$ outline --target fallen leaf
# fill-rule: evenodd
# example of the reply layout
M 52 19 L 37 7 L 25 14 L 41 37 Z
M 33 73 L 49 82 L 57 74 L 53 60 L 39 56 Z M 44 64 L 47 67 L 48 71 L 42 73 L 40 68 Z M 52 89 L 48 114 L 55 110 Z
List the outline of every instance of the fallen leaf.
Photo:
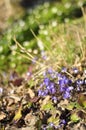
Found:
M 29 87 L 28 90 L 28 92 L 30 96 L 30 98 L 34 98 L 35 97 L 35 93 L 33 91 L 33 89 L 32 91 Z
M 0 112 L 0 121 L 4 119 L 5 117 L 6 119 L 6 114 L 4 112 Z
M 28 126 L 34 126 L 36 123 L 38 118 L 34 115 L 33 116 L 32 112 L 28 114 L 25 116 L 25 124 Z
M 14 119 L 13 117 L 13 121 L 18 121 L 22 116 L 22 111 L 21 113 L 22 109 L 22 106 L 20 106 L 18 110 L 15 114 Z
M 81 94 L 83 93 L 79 94 L 78 99 L 78 101 L 79 105 L 80 105 L 85 108 L 86 108 L 86 94 Z

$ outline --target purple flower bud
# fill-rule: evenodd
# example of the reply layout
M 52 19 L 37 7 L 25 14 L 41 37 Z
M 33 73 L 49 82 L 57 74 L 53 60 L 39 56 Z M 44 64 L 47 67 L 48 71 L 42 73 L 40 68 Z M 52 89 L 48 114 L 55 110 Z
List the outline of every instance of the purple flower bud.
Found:
M 59 73 L 57 74 L 58 80 L 62 79 L 62 75 Z
M 46 77 L 46 71 L 44 71 L 43 74 L 44 77 Z
M 48 125 L 51 127 L 55 126 L 54 125 L 52 122 Z
M 77 86 L 78 85 L 82 85 L 83 84 L 83 80 L 79 79 L 76 81 Z
M 80 86 L 77 86 L 77 91 L 80 91 Z
M 57 130 L 62 126 L 58 125 L 54 127 L 56 128 L 55 129 Z
M 68 81 L 68 84 L 72 84 L 72 80 L 70 78 Z
M 67 70 L 67 68 L 63 67 L 61 71 L 61 72 L 65 73 Z
M 72 69 L 75 74 L 77 74 L 79 72 L 77 68 L 74 68 Z
M 61 119 L 61 124 L 66 124 L 66 122 L 64 118 L 62 121 Z
M 63 78 L 64 84 L 68 84 L 69 80 L 68 78 L 64 76 Z
M 53 72 L 52 68 L 49 68 L 48 71 L 49 74 L 52 74 Z
M 41 89 L 43 86 L 44 86 L 44 82 L 40 84 Z
M 32 74 L 29 72 L 27 72 L 26 75 L 29 76 Z
M 41 51 L 41 55 L 44 60 L 48 59 L 47 58 L 45 51 Z
M 32 60 L 32 63 L 35 64 L 38 58 L 36 57 L 35 56 Z
M 52 99 L 54 103 L 57 103 L 57 97 L 53 96 Z

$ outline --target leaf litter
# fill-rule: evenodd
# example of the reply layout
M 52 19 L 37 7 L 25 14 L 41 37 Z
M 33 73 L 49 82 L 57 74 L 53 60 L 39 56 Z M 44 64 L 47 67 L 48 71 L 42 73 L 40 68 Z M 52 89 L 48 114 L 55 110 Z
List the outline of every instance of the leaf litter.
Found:
M 13 72 L 6 80 L 1 74 L 1 79 L 0 84 L 1 88 L 0 89 L 0 129 L 11 130 L 13 129 L 18 130 L 25 130 L 29 129 L 33 130 L 38 129 L 40 130 L 45 129 L 72 130 L 76 129 L 85 130 L 86 128 L 86 84 L 85 69 L 80 70 L 74 69 L 69 68 L 68 70 L 74 79 L 70 78 L 68 79 L 63 76 L 69 77 L 68 76 L 66 72 L 66 68 L 63 72 L 63 68 L 57 75 L 59 74 L 59 78 L 55 77 L 55 72 L 50 71 L 49 69 L 46 75 L 49 79 L 44 80 L 42 79 L 40 83 L 38 80 L 37 84 L 30 87 L 30 85 L 28 82 L 31 80 L 26 80 L 24 76 L 19 76 L 17 72 Z M 71 92 L 69 89 L 70 98 L 69 96 L 65 98 L 64 93 L 64 89 L 66 92 L 65 85 L 73 86 L 73 91 L 71 88 Z M 56 90 L 53 94 L 52 89 L 48 88 L 47 85 L 50 86 L 54 81 Z M 41 88 L 43 92 L 47 86 L 48 90 L 46 94 L 39 95 L 38 93 L 40 89 Z M 60 90 L 59 85 L 63 85 L 63 90 Z M 72 80 L 72 82 L 68 83 L 68 80 Z M 54 77 L 51 76 L 54 74 Z M 49 87 L 53 87 L 53 85 Z

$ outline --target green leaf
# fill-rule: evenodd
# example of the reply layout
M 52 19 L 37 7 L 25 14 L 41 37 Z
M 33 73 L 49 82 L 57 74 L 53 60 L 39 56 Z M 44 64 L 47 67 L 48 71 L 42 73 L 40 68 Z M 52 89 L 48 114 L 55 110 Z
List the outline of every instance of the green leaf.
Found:
M 48 119 L 48 123 L 52 123 L 51 122 L 55 124 L 53 125 L 58 125 L 59 123 L 59 119 L 60 121 L 59 117 L 52 116 Z
M 48 111 L 52 109 L 54 109 L 53 105 L 51 101 L 47 102 L 45 103 L 47 104 L 42 105 L 41 108 L 43 110 Z
M 76 122 L 80 120 L 80 118 L 77 113 L 73 113 L 70 118 L 71 118 L 71 121 Z
M 84 101 L 83 104 L 84 108 L 86 108 L 86 101 Z
M 86 95 L 82 94 L 79 94 L 78 101 L 79 105 L 85 108 L 86 108 Z
M 74 108 L 75 104 L 76 103 L 70 102 L 72 103 L 70 103 L 65 107 L 69 110 L 72 110 Z

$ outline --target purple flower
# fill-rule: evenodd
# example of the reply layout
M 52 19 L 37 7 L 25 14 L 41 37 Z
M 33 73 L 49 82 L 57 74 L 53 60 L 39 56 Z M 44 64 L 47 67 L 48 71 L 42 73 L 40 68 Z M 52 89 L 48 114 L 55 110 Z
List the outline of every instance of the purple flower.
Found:
M 56 130 L 60 128 L 62 126 L 58 125 L 56 126 L 55 127 Z
M 63 67 L 61 71 L 62 72 L 64 73 L 67 72 L 67 68 Z
M 46 78 L 46 74 L 47 74 L 45 70 L 43 73 L 44 78 L 45 76 Z
M 60 91 L 62 92 L 65 91 L 66 86 L 67 86 L 69 81 L 67 77 L 63 76 L 62 79 L 59 80 L 58 83 L 60 87 Z
M 53 96 L 52 99 L 54 103 L 57 103 L 57 97 Z
M 69 83 L 69 79 L 65 76 L 64 75 L 62 79 L 64 82 L 64 84 L 68 84 Z
M 46 53 L 45 55 L 45 51 L 41 51 L 41 55 L 44 60 L 48 59 L 47 58 Z
M 56 73 L 52 73 L 51 76 L 52 80 L 53 79 L 57 78 Z
M 52 74 L 53 72 L 52 68 L 49 68 L 48 71 L 49 74 Z
M 65 99 L 70 97 L 70 93 L 73 88 L 74 87 L 70 86 L 72 82 L 72 81 L 65 76 L 64 75 L 60 75 L 60 79 L 59 77 L 58 82 L 60 88 L 59 89 L 61 90 L 59 91 L 63 93 L 63 98 Z
M 0 94 L 4 93 L 3 92 L 3 88 L 0 87 Z
M 39 90 L 38 92 L 38 96 L 43 96 L 43 97 L 47 95 L 49 93 L 45 90 Z
M 44 83 L 47 87 L 49 85 L 50 81 L 50 79 L 49 78 L 45 78 L 44 81 Z
M 55 84 L 52 82 L 49 84 L 50 88 L 54 88 Z
M 84 80 L 84 84 L 86 85 L 86 77 Z
M 50 86 L 49 85 L 45 87 L 47 88 L 45 89 L 50 90 Z
M 50 93 L 51 94 L 55 94 L 56 90 L 55 85 L 53 82 L 51 82 L 48 87 L 48 89 Z
M 49 68 L 48 71 L 48 73 L 52 79 L 58 78 L 57 77 L 57 72 L 55 71 L 51 68 Z
M 77 91 L 80 91 L 80 86 L 83 85 L 84 81 L 80 79 L 79 79 L 76 81 Z
M 44 82 L 40 84 L 41 89 L 43 86 L 44 86 Z
M 38 90 L 38 96 L 41 96 L 42 94 L 42 90 Z
M 65 125 L 66 123 L 65 119 L 62 119 L 59 124 L 60 125 L 55 126 L 55 129 L 58 129 L 62 127 L 62 125 Z
M 63 95 L 64 100 L 65 99 L 70 98 L 70 92 L 66 91 Z
M 46 95 L 48 94 L 48 90 L 46 88 L 44 91 L 45 96 Z
M 41 96 L 46 96 L 47 95 L 45 91 L 42 91 Z
M 76 74 L 79 72 L 77 68 L 74 68 L 72 69 L 75 75 Z
M 62 79 L 62 76 L 59 72 L 57 75 L 58 80 Z
M 71 92 L 69 91 L 73 90 L 73 86 L 68 86 L 66 90 L 67 92 Z
M 32 60 L 32 63 L 35 64 L 38 58 L 36 57 L 35 56 Z
M 25 74 L 29 77 L 31 74 L 32 73 L 28 72 Z
M 65 90 L 65 86 L 60 86 L 60 92 L 64 92 Z
M 62 76 L 62 79 L 60 80 L 60 84 L 63 83 L 64 84 L 68 84 L 69 80 L 66 76 Z
M 68 81 L 69 86 L 70 85 L 72 84 L 72 80 L 70 78 Z
M 77 86 L 79 86 L 83 84 L 83 80 L 79 79 L 76 81 Z
M 51 90 L 50 88 L 50 92 L 51 94 L 55 94 L 56 93 L 56 89 L 54 88 L 52 88 Z
M 64 119 L 62 119 L 60 123 L 60 125 L 66 124 L 66 120 Z
M 49 125 L 50 127 L 54 127 L 54 123 L 51 122 Z

